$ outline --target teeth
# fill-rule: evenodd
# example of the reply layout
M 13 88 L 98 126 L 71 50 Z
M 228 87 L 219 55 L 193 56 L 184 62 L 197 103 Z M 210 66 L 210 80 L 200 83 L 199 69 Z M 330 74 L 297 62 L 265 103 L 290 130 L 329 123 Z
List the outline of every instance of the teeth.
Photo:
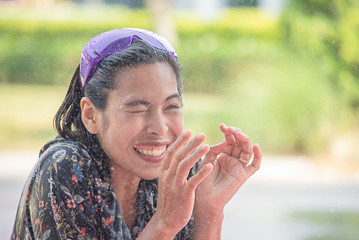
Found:
M 156 157 L 160 156 L 165 152 L 166 148 L 166 146 L 162 146 L 158 147 L 157 146 L 155 147 L 140 147 L 143 149 L 136 148 L 134 149 L 138 152 L 143 155 L 154 157 Z

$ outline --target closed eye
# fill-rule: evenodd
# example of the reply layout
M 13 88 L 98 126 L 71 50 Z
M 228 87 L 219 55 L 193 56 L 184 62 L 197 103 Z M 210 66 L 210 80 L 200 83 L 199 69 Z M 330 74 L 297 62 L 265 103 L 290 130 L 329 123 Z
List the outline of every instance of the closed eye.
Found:
M 130 113 L 134 113 L 134 114 L 138 113 L 142 113 L 150 111 L 148 110 L 150 109 L 146 106 L 142 105 L 139 105 L 135 106 L 127 108 L 126 112 Z
M 168 106 L 167 105 L 166 110 L 179 109 L 180 109 L 180 106 L 176 104 L 172 104 Z
M 128 111 L 128 113 L 133 113 L 134 114 L 139 113 L 143 113 L 149 111 L 147 110 L 139 110 L 137 111 Z
M 126 112 L 131 113 L 139 113 L 148 112 L 150 107 L 150 103 L 147 101 L 139 99 L 136 99 L 126 103 L 125 106 Z

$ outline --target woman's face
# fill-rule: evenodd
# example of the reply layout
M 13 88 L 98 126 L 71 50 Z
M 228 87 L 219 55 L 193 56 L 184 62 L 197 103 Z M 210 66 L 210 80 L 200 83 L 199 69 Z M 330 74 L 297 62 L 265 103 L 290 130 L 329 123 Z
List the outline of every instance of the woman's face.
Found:
M 110 93 L 108 99 L 107 106 L 104 110 L 100 112 L 100 126 L 98 134 L 100 143 L 110 160 L 110 165 L 113 170 L 118 170 L 127 174 L 146 179 L 153 179 L 158 177 L 160 167 L 167 149 L 177 138 L 183 130 L 183 117 L 181 109 L 181 99 L 178 93 L 175 73 L 168 63 L 156 63 L 154 64 L 144 64 L 136 67 L 123 70 L 116 77 L 119 81 L 117 88 Z

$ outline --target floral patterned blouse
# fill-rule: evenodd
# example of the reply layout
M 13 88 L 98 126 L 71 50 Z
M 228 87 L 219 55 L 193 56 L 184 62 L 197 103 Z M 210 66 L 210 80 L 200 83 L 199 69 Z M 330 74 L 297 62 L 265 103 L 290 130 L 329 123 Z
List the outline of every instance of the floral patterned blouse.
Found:
M 106 158 L 96 158 L 85 146 L 78 142 L 57 138 L 43 147 L 40 153 L 40 158 L 31 173 L 25 185 L 19 204 L 11 239 L 52 239 L 89 239 L 124 240 L 135 239 L 143 229 L 156 211 L 158 179 L 140 181 L 137 192 L 137 207 L 135 223 L 132 231 L 127 227 L 123 220 L 120 207 L 115 195 Z M 193 231 L 193 217 L 186 226 L 173 239 L 180 240 L 192 239 Z M 195 172 L 196 166 L 191 171 L 190 176 Z

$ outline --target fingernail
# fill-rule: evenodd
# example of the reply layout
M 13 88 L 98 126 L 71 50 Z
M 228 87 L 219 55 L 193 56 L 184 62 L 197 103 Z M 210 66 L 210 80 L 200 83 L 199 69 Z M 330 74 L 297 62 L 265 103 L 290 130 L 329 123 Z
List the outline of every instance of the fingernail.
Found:
M 208 144 L 206 144 L 201 147 L 204 151 L 205 150 L 209 151 L 210 147 Z
M 197 135 L 196 138 L 199 139 L 205 138 L 207 136 L 203 133 L 201 133 Z
M 191 132 L 190 130 L 186 130 L 183 132 L 183 136 L 188 136 L 192 133 Z

